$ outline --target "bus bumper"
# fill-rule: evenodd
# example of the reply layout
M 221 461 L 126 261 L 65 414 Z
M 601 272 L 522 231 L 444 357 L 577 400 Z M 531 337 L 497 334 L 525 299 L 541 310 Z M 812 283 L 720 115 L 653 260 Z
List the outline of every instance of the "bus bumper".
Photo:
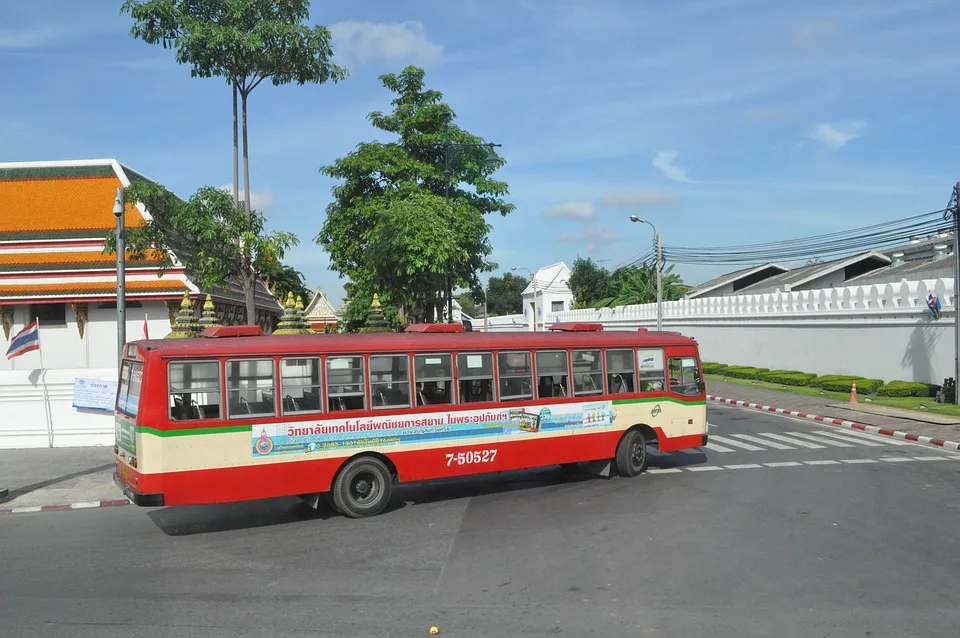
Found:
M 701 447 L 705 447 L 708 443 L 708 433 L 707 435 L 706 433 L 702 435 L 702 438 Z
M 158 507 L 164 505 L 164 498 L 163 494 L 144 494 L 135 490 L 130 486 L 120 477 L 119 472 L 115 471 L 113 475 L 114 482 L 123 493 L 130 501 L 139 506 L 150 507 Z

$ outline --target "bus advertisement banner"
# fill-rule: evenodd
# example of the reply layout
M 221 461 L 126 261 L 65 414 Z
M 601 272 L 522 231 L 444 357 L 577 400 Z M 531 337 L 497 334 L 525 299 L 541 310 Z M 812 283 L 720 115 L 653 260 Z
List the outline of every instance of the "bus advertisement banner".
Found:
M 252 453 L 254 458 L 340 449 L 474 439 L 533 434 L 540 432 L 613 426 L 615 415 L 612 400 L 512 408 L 477 410 L 457 410 L 388 416 L 368 416 L 340 419 L 327 419 L 309 422 L 267 424 L 254 427 L 252 433 Z

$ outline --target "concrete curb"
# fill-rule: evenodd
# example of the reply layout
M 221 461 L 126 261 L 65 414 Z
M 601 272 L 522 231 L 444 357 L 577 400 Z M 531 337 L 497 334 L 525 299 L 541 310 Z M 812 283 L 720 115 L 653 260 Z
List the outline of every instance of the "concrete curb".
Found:
M 719 403 L 732 405 L 796 417 L 837 426 L 845 427 L 871 433 L 912 441 L 953 451 L 960 451 L 960 443 L 911 433 L 907 433 L 885 428 L 850 421 L 819 416 L 793 410 L 763 405 L 746 401 L 731 399 L 708 394 L 706 399 Z
M 131 504 L 128 499 L 111 499 L 109 500 L 89 501 L 66 504 L 27 506 L 4 508 L 0 507 L 0 515 L 7 514 L 26 513 L 83 509 L 123 506 Z

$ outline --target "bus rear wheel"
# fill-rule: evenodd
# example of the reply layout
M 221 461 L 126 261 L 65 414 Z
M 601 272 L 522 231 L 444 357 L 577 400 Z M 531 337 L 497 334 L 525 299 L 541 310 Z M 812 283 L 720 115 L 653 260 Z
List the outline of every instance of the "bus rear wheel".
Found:
M 646 440 L 642 431 L 638 427 L 628 431 L 621 440 L 616 451 L 616 466 L 618 474 L 622 476 L 631 477 L 638 475 L 646 469 L 648 460 Z
M 388 505 L 392 491 L 392 476 L 387 466 L 380 459 L 370 456 L 362 456 L 349 461 L 338 474 L 333 485 L 332 494 L 335 507 L 339 512 L 351 518 L 361 518 L 377 515 Z

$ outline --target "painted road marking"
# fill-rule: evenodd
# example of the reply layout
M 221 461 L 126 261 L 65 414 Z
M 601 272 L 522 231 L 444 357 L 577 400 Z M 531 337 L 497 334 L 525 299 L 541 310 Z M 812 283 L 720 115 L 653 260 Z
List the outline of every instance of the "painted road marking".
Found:
M 842 459 L 841 462 L 851 464 L 871 464 L 880 462 L 875 459 L 871 459 Z
M 917 456 L 912 458 L 919 461 L 932 461 L 951 460 L 951 457 L 927 456 Z
M 810 449 L 824 449 L 825 446 L 784 436 L 779 434 L 766 432 L 759 433 L 760 436 L 785 442 L 786 443 L 791 444 Z
M 703 471 L 717 471 L 725 469 L 720 466 L 692 466 L 694 467 L 684 468 L 688 471 L 700 472 Z
M 795 447 L 762 439 L 754 436 L 743 434 L 731 434 L 731 436 L 768 446 L 777 449 L 785 450 L 796 449 Z
M 840 461 L 832 460 L 813 460 L 809 461 L 804 461 L 804 464 L 809 465 L 835 465 L 840 464 Z
M 845 447 L 849 448 L 854 446 L 849 443 L 831 440 L 816 436 L 812 434 L 799 432 L 788 432 L 789 436 L 794 436 L 809 440 L 820 442 L 829 446 L 840 447 Z
M 786 461 L 782 462 L 775 462 L 763 463 L 764 466 L 773 468 L 780 467 L 791 467 L 802 466 L 802 463 L 795 461 Z
M 858 435 L 840 434 L 831 432 L 819 431 L 815 431 L 818 435 L 870 447 L 875 447 L 882 446 L 888 441 L 878 441 L 871 438 L 867 440 L 868 435 Z M 908 443 L 902 442 L 891 437 L 889 444 L 900 445 L 909 445 Z
M 716 435 L 711 438 L 725 444 L 751 451 L 762 451 L 764 448 L 759 447 L 736 440 L 721 436 Z
M 761 468 L 762 466 L 758 464 L 735 464 L 731 465 L 725 465 L 724 468 L 727 469 L 744 469 Z
M 663 473 L 675 473 L 682 472 L 682 469 L 678 468 L 648 468 L 647 471 L 654 474 Z
M 888 462 L 907 462 L 912 461 L 915 459 L 908 457 L 880 457 L 879 461 Z
M 723 453 L 734 452 L 735 450 L 731 448 L 725 447 L 717 444 L 713 442 L 715 435 L 710 435 L 710 441 L 705 447 L 706 449 L 717 452 Z

